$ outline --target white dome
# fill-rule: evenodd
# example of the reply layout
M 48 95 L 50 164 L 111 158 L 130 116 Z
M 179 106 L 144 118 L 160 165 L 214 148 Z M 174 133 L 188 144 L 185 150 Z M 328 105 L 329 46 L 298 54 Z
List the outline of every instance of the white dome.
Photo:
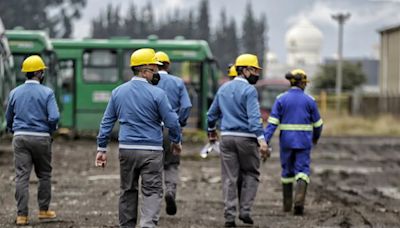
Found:
M 271 51 L 267 52 L 266 57 L 267 61 L 267 65 L 269 63 L 277 63 L 278 61 L 277 55 L 273 52 L 269 52 Z
M 315 64 L 320 62 L 320 51 L 321 49 L 323 36 L 321 31 L 308 20 L 304 18 L 290 28 L 286 34 L 286 46 L 288 54 L 288 64 L 293 64 L 294 66 L 298 62 L 306 64 Z

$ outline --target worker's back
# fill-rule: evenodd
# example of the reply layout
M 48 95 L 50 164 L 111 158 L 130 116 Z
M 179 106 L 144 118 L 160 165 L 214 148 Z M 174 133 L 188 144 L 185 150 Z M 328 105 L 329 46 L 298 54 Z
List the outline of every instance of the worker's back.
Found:
M 143 79 L 136 77 L 134 79 L 118 87 L 113 92 L 112 100 L 120 125 L 119 139 L 120 143 L 134 144 L 143 143 L 161 147 L 162 139 L 162 128 L 161 126 L 162 118 L 161 114 L 168 112 L 167 110 L 160 110 L 161 105 L 160 104 L 164 102 L 168 103 L 168 101 L 163 90 L 152 85 Z
M 243 78 L 238 77 L 233 80 L 224 84 L 219 90 L 216 99 L 218 99 L 218 103 L 222 114 L 221 123 L 221 132 L 239 132 L 254 134 L 254 137 L 262 132 L 262 127 L 260 123 L 260 113 L 258 101 L 258 95 L 256 89 Z
M 43 85 L 39 84 L 39 82 L 34 80 L 27 80 L 26 83 L 19 86 L 10 92 L 9 111 L 14 113 L 13 114 L 12 127 L 13 132 L 14 131 L 45 132 L 50 133 L 56 129 L 56 125 L 59 118 L 59 114 L 53 91 L 49 88 Z M 12 118 L 10 115 L 9 118 Z
M 310 148 L 312 145 L 312 138 L 313 124 L 320 119 L 320 118 L 315 101 L 311 96 L 305 93 L 300 88 L 294 87 L 278 97 L 271 113 L 271 116 L 279 119 L 280 124 L 279 124 L 281 132 L 280 139 L 281 147 L 301 149 L 302 148 Z

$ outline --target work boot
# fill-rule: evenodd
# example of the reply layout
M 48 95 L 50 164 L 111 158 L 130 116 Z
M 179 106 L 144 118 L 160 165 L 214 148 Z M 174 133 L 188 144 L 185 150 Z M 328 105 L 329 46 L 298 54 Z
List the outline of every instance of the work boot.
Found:
M 27 225 L 29 224 L 28 220 L 28 216 L 17 216 L 16 221 L 15 220 L 16 225 L 20 226 Z
M 247 216 L 239 216 L 239 218 L 243 223 L 248 224 L 254 224 L 254 222 L 252 218 L 251 219 L 250 215 L 245 215 Z
M 283 197 L 283 211 L 286 212 L 290 212 L 292 208 L 293 202 L 293 183 L 284 183 L 286 184 L 282 184 L 283 191 L 282 189 Z
M 171 192 L 167 192 L 165 196 L 166 206 L 166 213 L 169 215 L 175 215 L 177 212 L 177 208 L 175 200 L 175 197 L 173 193 Z
M 303 215 L 304 210 L 304 206 L 307 188 L 307 183 L 303 180 L 299 179 L 296 184 L 294 208 L 294 214 L 297 215 Z
M 236 227 L 235 221 L 226 221 L 224 227 Z
M 39 213 L 38 218 L 41 219 L 51 219 L 56 218 L 56 214 L 55 211 L 47 210 L 40 210 Z

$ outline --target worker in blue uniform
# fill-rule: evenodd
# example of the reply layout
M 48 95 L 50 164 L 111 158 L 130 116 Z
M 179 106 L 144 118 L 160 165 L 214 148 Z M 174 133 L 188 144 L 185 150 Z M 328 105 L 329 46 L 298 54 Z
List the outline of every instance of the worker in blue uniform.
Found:
M 192 105 L 186 88 L 183 80 L 176 76 L 169 74 L 169 69 L 171 62 L 169 57 L 165 52 L 159 51 L 155 54 L 157 59 L 163 65 L 158 65 L 160 80 L 157 86 L 164 90 L 172 107 L 172 110 L 179 116 L 179 123 L 181 128 L 185 127 L 189 118 Z M 164 177 L 165 191 L 166 213 L 169 215 L 174 215 L 177 213 L 176 198 L 177 186 L 179 179 L 179 172 L 180 156 L 172 153 L 170 145 L 170 141 L 168 135 L 168 131 L 164 130 L 164 139 L 163 143 L 164 153 Z
M 108 140 L 116 121 L 119 120 L 119 148 L 120 176 L 119 221 L 120 227 L 135 227 L 137 220 L 139 178 L 141 178 L 142 206 L 141 205 L 140 227 L 155 227 L 158 223 L 163 191 L 162 180 L 163 158 L 163 144 L 162 124 L 170 130 L 169 135 L 173 152 L 177 155 L 181 153 L 181 131 L 177 114 L 172 109 L 165 91 L 155 86 L 160 81 L 157 65 L 162 64 L 156 60 L 154 49 L 144 48 L 136 50 L 131 56 L 130 64 L 134 75 L 131 80 L 114 89 L 104 114 L 97 139 L 98 151 L 96 158 L 96 166 L 105 166 L 107 160 L 106 153 Z
M 271 139 L 278 125 L 280 129 L 280 156 L 282 171 L 281 179 L 283 188 L 283 210 L 287 212 L 291 211 L 293 204 L 293 184 L 296 180 L 295 198 L 294 201 L 294 215 L 302 215 L 304 210 L 304 205 L 307 187 L 310 181 L 310 155 L 312 147 L 317 144 L 321 134 L 323 123 L 318 110 L 317 105 L 313 97 L 304 92 L 308 82 L 306 73 L 300 69 L 296 69 L 286 74 L 286 79 L 290 81 L 291 87 L 288 91 L 282 94 L 278 95 L 274 104 L 268 121 L 268 125 L 264 132 L 265 139 L 268 145 L 270 145 Z
M 54 93 L 51 89 L 41 84 L 45 78 L 45 71 L 47 67 L 41 57 L 37 55 L 32 55 L 25 59 L 22 64 L 22 72 L 26 74 L 27 81 L 11 91 L 6 111 L 7 127 L 8 131 L 13 132 L 13 142 L 15 170 L 16 174 L 15 183 L 16 190 L 15 194 L 15 198 L 17 202 L 17 212 L 16 225 L 28 225 L 29 185 L 30 175 L 33 167 L 39 181 L 37 187 L 38 189 L 39 219 L 51 219 L 56 218 L 56 214 L 54 210 L 49 210 L 52 192 L 52 167 L 51 163 L 52 159 L 52 140 L 51 135 L 57 129 L 57 125 L 59 118 L 59 112 Z
M 250 54 L 243 54 L 238 56 L 235 62 L 236 70 L 238 74 L 233 80 L 227 82 L 220 87 L 212 104 L 208 111 L 208 135 L 210 143 L 214 143 L 217 138 L 216 130 L 218 121 L 220 120 L 221 140 L 220 147 L 221 167 L 222 185 L 225 208 L 224 206 L 225 227 L 235 227 L 236 205 L 239 197 L 239 219 L 248 224 L 253 224 L 254 222 L 251 216 L 251 211 L 257 191 L 259 182 L 259 178 L 260 158 L 267 158 L 268 154 L 267 145 L 263 135 L 262 124 L 257 91 L 253 85 L 258 81 L 260 72 L 262 68 L 259 66 L 257 56 Z M 240 191 L 238 191 L 238 178 L 242 179 Z

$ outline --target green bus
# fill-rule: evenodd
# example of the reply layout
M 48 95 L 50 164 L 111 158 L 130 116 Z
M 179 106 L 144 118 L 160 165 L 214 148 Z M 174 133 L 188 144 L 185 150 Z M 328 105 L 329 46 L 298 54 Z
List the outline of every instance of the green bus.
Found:
M 5 35 L 5 29 L 0 18 L 0 108 L 1 106 L 0 113 L 0 134 L 3 134 L 5 132 L 6 128 L 5 111 L 8 99 L 9 92 L 15 87 L 15 78 L 13 64 L 13 60 L 9 46 L 8 41 Z
M 112 91 L 117 86 L 131 79 L 132 73 L 129 64 L 132 52 L 140 48 L 152 48 L 158 51 L 163 51 L 168 54 L 172 62 L 171 73 L 179 76 L 185 81 L 193 106 L 187 127 L 205 129 L 206 125 L 206 113 L 217 89 L 218 70 L 207 42 L 199 40 L 186 40 L 182 39 L 168 40 L 159 40 L 153 35 L 146 39 L 140 40 L 125 38 L 72 40 L 68 39 L 53 39 L 52 43 L 59 59 L 62 82 L 63 111 L 61 117 L 61 126 L 78 132 L 97 130 Z
M 36 54 L 42 57 L 45 63 L 48 68 L 45 73 L 45 85 L 53 89 L 55 93 L 60 110 L 62 106 L 60 102 L 61 82 L 61 78 L 58 77 L 58 65 L 57 58 L 52 45 L 48 36 L 46 32 L 38 30 L 6 30 L 6 35 L 8 39 L 11 51 L 14 58 L 16 77 L 16 84 L 19 85 L 25 82 L 25 74 L 21 72 L 22 63 L 28 56 Z

